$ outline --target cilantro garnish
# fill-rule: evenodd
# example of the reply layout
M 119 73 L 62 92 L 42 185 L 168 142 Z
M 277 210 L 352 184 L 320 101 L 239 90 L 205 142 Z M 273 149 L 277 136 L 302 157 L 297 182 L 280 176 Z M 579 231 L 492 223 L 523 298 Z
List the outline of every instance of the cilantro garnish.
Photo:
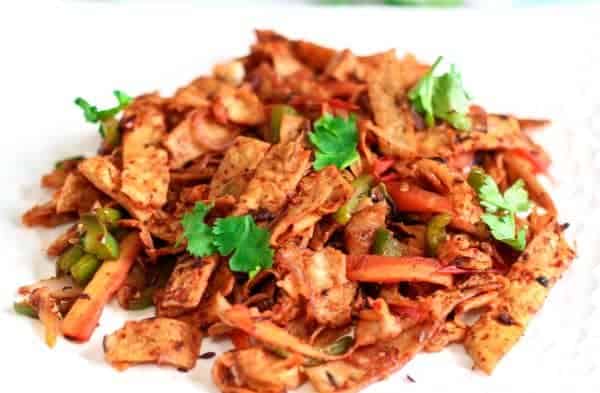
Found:
M 435 126 L 435 118 L 447 121 L 455 128 L 459 130 L 466 131 L 471 128 L 471 121 L 467 114 L 470 97 L 463 87 L 461 75 L 452 64 L 450 71 L 440 76 L 434 76 L 433 73 L 442 60 L 442 56 L 438 58 L 431 68 L 410 91 L 408 96 L 416 111 L 424 115 L 426 124 L 430 127 Z
M 197 257 L 203 257 L 217 253 L 226 256 L 231 255 L 229 266 L 232 271 L 245 272 L 252 277 L 262 269 L 271 267 L 273 262 L 273 252 L 269 244 L 269 232 L 265 229 L 258 227 L 251 215 L 229 217 L 217 219 L 212 228 L 203 221 L 212 207 L 201 202 L 197 202 L 192 212 L 185 214 L 182 220 L 184 231 L 183 235 L 187 240 L 187 252 Z
M 131 103 L 132 98 L 123 92 L 116 89 L 113 93 L 118 102 L 117 106 L 104 110 L 100 110 L 95 106 L 91 105 L 84 99 L 80 97 L 75 99 L 74 103 L 82 109 L 86 120 L 91 123 L 97 123 L 106 120 L 115 116 Z
M 202 257 L 214 254 L 216 249 L 213 243 L 214 237 L 212 233 L 212 229 L 204 221 L 206 216 L 212 207 L 212 205 L 208 205 L 198 202 L 190 213 L 185 214 L 181 222 L 184 230 L 183 235 L 187 240 L 187 250 L 190 254 L 198 257 Z
M 313 165 L 315 170 L 320 170 L 329 165 L 334 165 L 340 169 L 343 169 L 349 166 L 360 158 L 357 150 L 358 140 L 358 132 L 356 124 L 356 118 L 352 115 L 347 118 L 333 116 L 330 114 L 325 114 L 315 122 L 313 132 L 309 133 L 309 139 L 316 148 L 316 158 Z
M 85 119 L 91 123 L 100 123 L 98 131 L 108 145 L 114 146 L 118 144 L 120 137 L 118 129 L 118 123 L 115 117 L 118 113 L 128 106 L 133 101 L 131 97 L 119 90 L 115 90 L 113 93 L 118 102 L 117 106 L 104 110 L 100 110 L 95 106 L 91 105 L 84 99 L 79 97 L 73 102 L 83 110 Z
M 493 237 L 498 240 L 507 244 L 516 249 L 521 251 L 525 248 L 527 228 L 521 228 L 517 233 L 516 229 L 515 214 L 528 211 L 530 207 L 530 203 L 528 199 L 528 194 L 524 187 L 524 180 L 518 180 L 502 194 L 499 189 L 493 178 L 478 168 L 473 168 L 468 177 L 468 182 L 477 193 L 480 200 L 480 204 L 486 211 L 481 218 L 484 223 L 488 226 Z
M 215 237 L 214 242 L 218 250 L 221 255 L 231 255 L 229 262 L 231 270 L 256 274 L 261 268 L 268 268 L 272 266 L 273 252 L 269 245 L 269 232 L 265 229 L 258 227 L 253 218 L 249 215 L 243 215 L 245 216 L 221 218 L 217 220 L 213 228 L 213 233 Z

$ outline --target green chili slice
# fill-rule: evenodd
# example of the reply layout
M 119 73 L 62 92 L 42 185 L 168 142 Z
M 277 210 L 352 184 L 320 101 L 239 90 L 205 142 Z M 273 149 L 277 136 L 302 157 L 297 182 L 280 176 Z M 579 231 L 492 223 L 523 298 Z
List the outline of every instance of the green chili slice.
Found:
M 427 225 L 425 235 L 426 243 L 426 247 L 428 255 L 432 257 L 436 256 L 439 247 L 445 240 L 447 235 L 446 230 L 446 226 L 451 222 L 452 218 L 451 214 L 445 213 L 435 215 L 431 218 Z
M 405 245 L 398 240 L 394 237 L 392 232 L 386 228 L 380 228 L 375 232 L 375 236 L 373 246 L 373 252 L 378 255 L 389 256 L 402 256 L 406 254 Z
M 280 141 L 280 137 L 281 125 L 284 115 L 293 115 L 297 114 L 296 110 L 292 106 L 282 104 L 278 104 L 273 106 L 271 110 L 271 114 L 270 127 L 268 127 L 265 137 L 265 140 L 271 143 L 277 143 Z
M 354 337 L 347 335 L 339 338 L 334 342 L 327 347 L 325 351 L 330 355 L 334 356 L 338 356 L 343 354 L 347 352 L 354 342 Z
M 358 206 L 361 199 L 369 194 L 374 182 L 374 178 L 370 175 L 362 175 L 353 180 L 352 185 L 354 191 L 351 197 L 334 215 L 334 217 L 339 224 L 346 224 L 348 222 Z

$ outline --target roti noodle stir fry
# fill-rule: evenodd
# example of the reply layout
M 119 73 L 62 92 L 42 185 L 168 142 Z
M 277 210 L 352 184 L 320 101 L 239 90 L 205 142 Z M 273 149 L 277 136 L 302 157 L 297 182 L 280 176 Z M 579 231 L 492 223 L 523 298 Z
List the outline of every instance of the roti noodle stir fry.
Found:
M 98 124 L 102 140 L 97 156 L 64 158 L 42 181 L 43 186 L 54 190 L 53 199 L 23 214 L 24 225 L 48 227 L 71 224 L 46 250 L 56 261 L 56 276 L 19 289 L 22 299 L 14 305 L 17 312 L 39 319 L 45 328 L 47 345 L 53 346 L 58 336 L 85 343 L 93 333 L 105 306 L 113 297 L 128 311 L 155 306 L 155 318 L 131 321 L 104 339 L 105 360 L 119 370 L 147 362 L 189 370 L 215 353 L 201 354 L 200 347 L 204 337 L 229 338 L 236 348 L 218 355 L 212 367 L 213 381 L 222 392 L 285 392 L 308 381 L 317 392 L 354 392 L 393 373 L 420 352 L 439 351 L 451 343 L 462 343 L 477 368 L 489 374 L 515 344 L 575 255 L 562 235 L 567 226 L 558 222 L 554 202 L 535 176 L 546 172 L 551 160 L 528 134 L 548 122 L 490 113 L 472 103 L 457 69 L 440 59 L 431 67 L 410 56 L 397 57 L 394 51 L 359 57 L 348 50 L 338 51 L 303 41 L 293 41 L 271 31 L 259 31 L 248 56 L 215 66 L 212 75 L 199 77 L 166 99 L 153 92 L 134 98 L 115 90 L 116 107 L 101 110 L 80 97 L 76 101 L 87 121 Z M 473 324 L 467 314 L 480 316 Z

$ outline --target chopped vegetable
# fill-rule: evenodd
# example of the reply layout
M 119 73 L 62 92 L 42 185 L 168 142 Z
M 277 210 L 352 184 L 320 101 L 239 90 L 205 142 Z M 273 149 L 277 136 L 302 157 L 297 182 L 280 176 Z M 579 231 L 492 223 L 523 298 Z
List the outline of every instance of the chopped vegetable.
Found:
M 85 252 L 81 245 L 77 244 L 72 246 L 63 253 L 58 259 L 56 263 L 58 273 L 69 273 L 72 266 L 83 256 Z
M 212 205 L 207 205 L 201 202 L 197 202 L 192 212 L 185 214 L 182 220 L 182 225 L 184 230 L 183 235 L 187 240 L 187 251 L 192 255 L 199 257 L 209 256 L 215 253 L 216 249 L 213 243 L 214 241 L 214 236 L 211 227 L 204 222 L 206 216 L 212 207 Z
M 273 251 L 269 245 L 269 232 L 265 229 L 258 227 L 251 215 L 244 215 L 246 216 L 221 218 L 217 220 L 213 229 L 213 233 L 215 237 L 215 244 L 221 255 L 232 255 L 229 261 L 230 268 L 234 271 L 252 273 L 255 275 L 260 269 L 271 268 L 273 261 Z
M 296 110 L 292 107 L 288 105 L 278 104 L 271 107 L 271 117 L 267 135 L 265 135 L 265 140 L 271 143 L 279 143 L 281 135 L 280 135 L 282 120 L 283 116 L 287 114 L 293 115 L 297 114 Z
M 113 93 L 117 99 L 118 105 L 112 108 L 103 110 L 99 110 L 96 106 L 90 105 L 87 101 L 80 97 L 79 97 L 73 102 L 83 110 L 85 119 L 91 123 L 100 123 L 99 132 L 103 139 L 106 145 L 113 147 L 119 144 L 120 140 L 120 135 L 118 122 L 114 117 L 130 104 L 133 99 L 121 91 L 115 90 Z
M 96 255 L 99 258 L 103 260 L 118 258 L 119 252 L 119 245 L 117 241 L 96 215 L 90 214 L 86 214 L 81 217 L 81 222 L 85 230 L 85 234 L 83 240 L 83 247 L 86 252 Z
M 122 214 L 120 210 L 113 208 L 102 207 L 95 210 L 95 214 L 98 219 L 103 223 L 111 227 L 113 227 L 118 223 L 116 222 L 122 218 Z
M 437 251 L 440 244 L 443 243 L 447 235 L 445 230 L 446 226 L 450 223 L 452 219 L 451 215 L 446 213 L 442 213 L 434 216 L 430 219 L 427 225 L 426 230 L 426 240 L 427 252 L 429 256 L 433 257 L 437 255 Z
M 110 118 L 101 121 L 100 124 L 99 131 L 105 142 L 108 146 L 115 146 L 119 144 L 121 138 L 118 121 L 114 118 Z
M 357 149 L 358 141 L 358 133 L 355 116 L 352 115 L 347 118 L 333 116 L 330 114 L 325 114 L 315 122 L 313 132 L 309 133 L 309 139 L 316 148 L 316 159 L 313 165 L 316 170 L 320 170 L 329 165 L 334 165 L 340 169 L 344 169 L 360 159 Z
M 450 212 L 452 209 L 452 204 L 449 198 L 440 195 L 423 189 L 413 184 L 395 181 L 386 183 L 386 187 L 391 197 L 395 203 L 395 206 L 398 211 L 421 213 L 437 213 Z
M 55 169 L 63 169 L 66 163 L 69 162 L 75 162 L 83 160 L 85 157 L 82 155 L 75 155 L 77 156 L 68 157 L 56 162 L 55 165 Z
M 84 297 L 80 297 L 72 306 L 62 323 L 62 331 L 65 336 L 77 341 L 87 341 L 96 327 L 104 306 L 122 285 L 126 279 L 129 271 L 140 251 L 142 246 L 138 233 L 132 232 L 125 237 L 120 243 L 121 253 L 117 260 L 105 261 L 84 290 Z
M 335 214 L 336 221 L 341 224 L 346 224 L 348 222 L 358 206 L 361 199 L 368 195 L 374 183 L 374 178 L 370 175 L 361 175 L 352 181 L 353 193 L 351 197 Z
M 23 301 L 21 302 L 15 302 L 13 306 L 14 311 L 18 314 L 25 316 L 27 316 L 33 318 L 38 318 L 38 314 L 36 310 L 29 304 Z
M 274 324 L 270 321 L 259 318 L 253 318 L 249 309 L 245 306 L 241 304 L 229 305 L 225 299 L 220 297 L 218 301 L 219 305 L 219 316 L 223 322 L 232 327 L 236 328 L 253 337 L 271 346 L 285 351 L 296 352 L 315 359 L 324 360 L 334 360 L 340 357 L 340 355 L 331 355 L 317 348 L 312 346 L 293 335 L 287 330 Z
M 156 288 L 152 287 L 149 287 L 140 292 L 139 295 L 128 299 L 127 306 L 127 310 L 142 310 L 153 306 L 154 302 L 154 296 L 156 292 Z
M 70 272 L 73 279 L 78 285 L 82 286 L 91 280 L 94 275 L 101 265 L 103 263 L 94 255 L 90 254 L 86 254 L 70 267 Z
M 52 296 L 49 288 L 44 286 L 34 290 L 31 294 L 30 301 L 31 305 L 38 311 L 38 317 L 44 327 L 45 342 L 51 349 L 55 346 L 60 329 L 60 316 L 56 299 Z
M 229 265 L 232 271 L 244 272 L 254 275 L 262 269 L 271 267 L 273 260 L 273 251 L 268 244 L 270 235 L 268 231 L 257 226 L 253 217 L 249 215 L 221 218 L 217 220 L 212 228 L 204 222 L 205 216 L 212 207 L 201 202 L 197 202 L 193 211 L 185 215 L 182 221 L 184 229 L 184 235 L 188 241 L 187 249 L 190 254 L 199 257 L 209 256 L 218 251 L 223 256 L 231 255 Z
M 118 102 L 117 106 L 104 110 L 100 110 L 95 106 L 90 105 L 87 101 L 80 97 L 76 98 L 75 103 L 78 106 L 83 110 L 85 119 L 91 123 L 97 123 L 112 118 L 130 104 L 132 98 L 121 91 L 115 90 L 113 93 Z
M 394 257 L 403 256 L 405 252 L 405 247 L 399 240 L 395 239 L 393 233 L 389 230 L 385 228 L 381 228 L 376 231 L 375 236 L 373 247 L 373 252 L 377 255 L 387 256 Z
M 341 355 L 347 352 L 350 348 L 354 342 L 354 337 L 346 335 L 348 336 L 343 336 L 339 338 L 325 349 L 328 354 L 336 356 Z
M 481 216 L 482 221 L 486 223 L 490 230 L 494 238 L 509 245 L 513 248 L 520 251 L 524 250 L 526 243 L 527 228 L 521 228 L 517 233 L 515 218 L 515 213 L 523 213 L 528 211 L 531 205 L 528 199 L 528 194 L 524 187 L 524 181 L 518 180 L 502 194 L 499 190 L 493 178 L 478 168 L 473 168 L 468 177 L 468 182 L 476 191 L 480 200 L 480 204 L 485 208 L 486 213 Z
M 347 276 L 349 280 L 363 282 L 386 283 L 413 282 L 427 282 L 442 285 L 448 287 L 452 286 L 453 279 L 451 275 L 439 272 L 441 266 L 436 259 L 408 256 L 393 257 L 374 255 L 347 255 Z
M 534 173 L 547 173 L 548 170 L 551 164 L 550 158 L 543 153 L 536 150 L 533 150 L 520 148 L 518 149 L 514 149 L 513 152 L 518 155 L 525 159 L 532 165 L 534 169 Z
M 467 116 L 470 97 L 463 87 L 461 77 L 452 64 L 449 72 L 437 77 L 433 74 L 443 58 L 439 56 L 428 73 L 423 77 L 419 81 L 408 94 L 408 96 L 417 112 L 424 114 L 426 123 L 430 127 L 435 126 L 435 118 L 448 121 L 455 128 L 462 131 L 470 130 L 471 126 L 471 119 Z

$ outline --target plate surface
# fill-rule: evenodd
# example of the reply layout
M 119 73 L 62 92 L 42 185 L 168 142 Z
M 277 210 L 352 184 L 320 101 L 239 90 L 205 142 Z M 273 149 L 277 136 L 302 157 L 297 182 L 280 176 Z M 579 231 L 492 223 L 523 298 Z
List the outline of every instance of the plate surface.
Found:
M 179 4 L 171 8 L 72 3 L 56 7 L 18 3 L 18 7 L 2 5 L 0 20 L 3 58 L 0 80 L 3 120 L 0 162 L 0 237 L 3 270 L 0 276 L 0 325 L 2 385 L 26 392 L 42 390 L 91 393 L 134 389 L 141 392 L 217 392 L 210 379 L 211 360 L 200 360 L 193 371 L 185 373 L 153 367 L 136 367 L 118 374 L 102 361 L 101 336 L 121 326 L 124 320 L 145 317 L 144 313 L 126 313 L 113 306 L 105 312 L 94 338 L 83 346 L 60 340 L 54 351 L 44 347 L 39 324 L 11 313 L 16 287 L 50 275 L 54 266 L 42 253 L 57 231 L 23 229 L 19 215 L 31 205 L 49 198 L 49 194 L 39 189 L 39 178 L 55 160 L 83 152 L 92 153 L 100 140 L 94 127 L 85 123 L 71 100 L 80 95 L 100 104 L 111 103 L 111 91 L 117 87 L 133 95 L 158 88 L 166 94 L 200 74 L 209 72 L 213 63 L 246 53 L 254 28 L 273 28 L 287 35 L 366 53 L 395 47 L 429 61 L 442 54 L 462 71 L 466 86 L 477 102 L 491 111 L 554 119 L 554 126 L 535 136 L 549 149 L 554 160 L 550 185 L 563 221 L 570 222 L 569 236 L 577 242 L 578 259 L 552 292 L 547 303 L 514 350 L 509 353 L 491 378 L 471 371 L 471 362 L 459 346 L 436 354 L 421 355 L 388 380 L 371 386 L 367 392 L 453 392 L 557 391 L 600 392 L 600 270 L 600 198 L 596 192 L 600 171 L 600 64 L 598 8 L 554 8 L 500 13 L 408 10 L 373 8 L 262 8 L 205 9 Z M 223 352 L 228 345 L 204 341 L 203 351 Z M 407 373 L 417 382 L 409 384 Z

